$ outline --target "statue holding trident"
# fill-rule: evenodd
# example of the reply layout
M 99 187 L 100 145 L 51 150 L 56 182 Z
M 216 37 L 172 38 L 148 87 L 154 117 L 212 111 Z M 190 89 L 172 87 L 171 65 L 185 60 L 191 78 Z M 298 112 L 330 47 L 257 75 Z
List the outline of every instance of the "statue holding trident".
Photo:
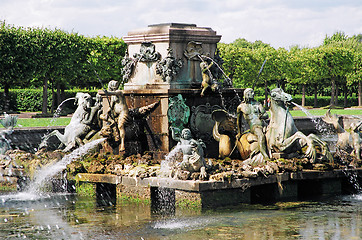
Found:
M 263 107 L 259 102 L 254 99 L 254 90 L 250 88 L 244 89 L 244 100 L 237 108 L 237 126 L 238 130 L 237 139 L 240 139 L 243 133 L 242 130 L 242 118 L 244 118 L 248 124 L 250 128 L 250 132 L 257 137 L 258 147 L 260 152 L 263 156 L 265 160 L 269 160 L 270 158 L 267 152 L 266 138 L 265 136 L 264 127 L 265 125 L 263 120 L 268 119 L 268 115 Z

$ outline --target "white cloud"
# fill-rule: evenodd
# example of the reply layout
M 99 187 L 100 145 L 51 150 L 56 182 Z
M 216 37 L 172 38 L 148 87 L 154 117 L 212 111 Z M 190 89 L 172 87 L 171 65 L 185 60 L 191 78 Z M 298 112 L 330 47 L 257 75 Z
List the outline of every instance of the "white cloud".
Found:
M 336 31 L 343 31 L 348 35 L 362 33 L 362 5 L 359 0 L 348 0 L 332 1 L 322 0 L 318 1 L 312 0 L 301 1 L 281 0 L 226 0 L 222 1 L 216 0 L 155 0 L 151 1 L 145 0 L 122 1 L 118 0 L 15 0 L 7 1 L 1 0 L 0 5 L 0 19 L 6 20 L 10 24 L 22 26 L 41 26 L 61 29 L 78 32 L 85 35 L 102 35 L 122 37 L 132 30 L 147 27 L 147 25 L 168 22 L 194 23 L 200 26 L 211 27 L 223 36 L 222 42 L 231 42 L 238 38 L 245 38 L 250 41 L 261 40 L 275 47 L 288 47 L 296 44 L 304 46 L 315 46 L 320 45 L 326 34 L 331 35 Z

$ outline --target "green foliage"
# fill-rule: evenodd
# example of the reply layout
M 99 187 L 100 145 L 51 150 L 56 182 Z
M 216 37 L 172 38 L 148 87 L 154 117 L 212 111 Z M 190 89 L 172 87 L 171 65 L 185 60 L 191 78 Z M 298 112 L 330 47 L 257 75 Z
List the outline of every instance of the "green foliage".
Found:
M 76 191 L 79 196 L 84 196 L 95 197 L 96 193 L 95 186 L 95 184 L 88 183 L 84 183 L 77 181 L 76 184 Z
M 21 84 L 20 80 L 21 81 L 27 83 L 31 77 L 34 70 L 31 63 L 32 63 L 34 58 L 31 45 L 27 34 L 27 30 L 23 28 L 18 28 L 9 25 L 4 22 L 0 22 L 0 56 L 1 54 L 0 63 L 0 84 L 8 87 L 13 84 Z
M 132 203 L 139 204 L 149 204 L 151 203 L 150 199 L 145 198 L 140 196 L 129 196 L 124 194 L 120 194 L 118 195 L 117 196 L 117 202 L 119 202 L 121 204 L 128 204 Z
M 329 103 L 337 104 L 335 96 L 343 91 L 345 95 L 357 91 L 355 83 L 359 82 L 362 78 L 362 44 L 360 35 L 349 37 L 342 32 L 338 32 L 329 38 L 327 35 L 323 45 L 315 48 L 302 48 L 295 46 L 288 51 L 282 48 L 276 50 L 267 44 L 256 43 L 251 43 L 244 39 L 238 39 L 230 44 L 219 43 L 220 54 L 224 61 L 224 68 L 226 73 L 233 81 L 234 87 L 241 88 L 256 86 L 258 91 L 266 86 L 270 88 L 280 86 L 285 89 L 302 92 L 298 86 L 304 85 L 306 92 L 315 92 L 319 94 L 330 95 L 330 99 L 335 99 Z M 266 60 L 266 64 L 258 80 L 257 78 L 259 70 L 264 60 Z M 352 101 L 353 104 L 359 104 L 355 101 Z M 309 104 L 310 98 L 305 104 Z M 358 93 L 362 96 L 362 91 Z M 324 100 L 319 101 L 324 104 Z M 348 100 L 349 105 L 352 102 Z
M 327 34 L 324 40 L 323 45 L 328 45 L 332 44 L 336 42 L 342 42 L 346 41 L 348 37 L 347 36 L 344 32 L 339 31 L 335 32 L 332 36 L 329 37 Z
M 8 110 L 15 112 L 19 111 L 26 112 L 37 112 L 42 110 L 42 99 L 43 91 L 40 89 L 10 89 L 10 109 Z M 77 92 L 86 92 L 90 93 L 94 98 L 98 90 L 72 89 L 74 90 L 65 90 L 65 99 L 70 98 L 75 96 Z M 0 90 L 0 112 L 4 111 L 3 90 Z M 48 92 L 48 109 L 51 109 L 52 99 L 51 92 Z M 74 111 L 76 106 L 71 105 L 73 104 L 68 104 L 67 106 Z
M 317 106 L 315 107 L 319 108 L 328 106 L 330 103 L 331 96 L 318 96 Z M 347 99 L 347 105 L 346 107 L 356 106 L 358 104 L 358 100 L 356 96 L 348 96 Z M 305 105 L 308 106 L 313 106 L 314 108 L 314 96 L 305 96 L 306 101 Z M 302 95 L 300 94 L 296 94 L 298 95 L 293 95 L 293 102 L 294 102 L 300 105 L 302 104 Z M 260 93 L 258 96 L 255 96 L 255 99 L 261 103 L 263 103 L 264 99 L 264 95 L 263 97 Z M 340 96 L 339 98 L 339 102 L 343 103 L 343 97 Z
M 225 73 L 232 79 L 234 83 L 234 87 L 240 88 L 241 87 L 251 87 L 258 74 L 259 69 L 263 62 L 257 55 L 253 54 L 253 50 L 251 49 L 235 46 L 231 44 L 219 44 L 220 55 L 224 61 L 223 65 Z
M 331 96 L 318 96 L 317 106 L 315 107 L 325 107 L 329 105 Z M 357 97 L 353 96 L 353 97 L 348 96 L 347 101 L 347 106 L 345 107 L 349 107 L 357 105 Z M 308 106 L 314 106 L 314 96 L 306 96 L 306 101 L 305 105 Z M 300 95 L 294 95 L 293 98 L 293 102 L 297 103 L 297 104 L 301 105 L 302 101 L 302 95 L 298 94 Z M 343 103 L 343 97 L 340 96 L 339 98 L 339 102 Z
M 252 43 L 248 41 L 244 38 L 238 38 L 231 44 L 237 47 L 245 48 L 250 49 L 254 49 L 270 47 L 270 45 L 262 42 L 263 41 L 258 40 L 253 43 Z
M 362 51 L 361 49 L 358 51 L 354 52 L 353 61 L 353 66 L 352 64 L 353 69 L 347 75 L 347 84 L 350 85 L 351 85 L 360 81 L 361 81 L 362 77 Z M 362 44 L 360 44 L 361 45 L 362 47 Z
M 125 54 L 127 46 L 123 40 L 113 37 L 97 37 L 95 38 L 89 39 L 91 50 L 88 59 L 91 65 L 88 66 L 88 70 L 89 78 L 94 78 L 92 79 L 98 80 L 93 70 L 95 70 L 103 82 L 107 83 L 111 80 L 115 80 L 122 81 L 122 74 L 121 72 L 122 68 L 121 61 Z
M 51 97 L 52 90 L 56 89 L 60 90 L 71 89 L 75 87 L 91 89 L 91 88 L 100 89 L 112 79 L 122 81 L 122 68 L 121 61 L 125 54 L 127 47 L 123 40 L 115 37 L 99 37 L 89 38 L 73 32 L 69 33 L 58 29 L 16 27 L 0 21 L 0 86 L 3 90 L 0 103 L 0 110 L 27 111 L 47 111 L 57 106 L 56 98 Z M 223 67 L 225 72 L 233 81 L 235 88 L 255 87 L 260 88 L 280 86 L 286 89 L 296 89 L 300 85 L 306 86 L 306 92 L 315 89 L 320 93 L 329 94 L 333 97 L 340 90 L 346 93 L 357 91 L 356 83 L 360 83 L 362 76 L 362 34 L 349 37 L 343 32 L 337 32 L 331 36 L 326 36 L 323 45 L 315 48 L 302 48 L 295 46 L 288 51 L 282 48 L 275 49 L 268 44 L 261 41 L 250 42 L 240 37 L 230 44 L 218 43 L 220 54 L 224 61 Z M 13 90 L 9 94 L 9 88 L 42 88 L 47 94 L 43 96 L 42 92 L 17 93 Z M 266 59 L 265 67 L 258 77 L 261 66 Z M 43 97 L 41 102 L 37 101 L 41 95 Z
M 196 210 L 200 210 L 202 206 L 201 200 L 197 200 L 181 199 L 176 201 L 176 206 L 185 209 L 191 209 L 195 211 Z
M 36 88 L 43 87 L 44 92 L 49 92 L 48 89 L 62 89 L 78 87 L 85 88 L 102 88 L 94 72 L 96 70 L 105 83 L 112 79 L 118 80 L 122 79 L 121 68 L 121 60 L 125 54 L 126 46 L 123 40 L 113 37 L 102 37 L 88 38 L 73 32 L 69 33 L 59 29 L 37 28 L 25 28 L 13 26 L 0 21 L 0 85 L 4 90 L 3 108 L 8 111 L 10 106 L 14 106 L 7 91 L 11 88 L 26 88 L 31 87 Z M 43 114 L 49 109 L 49 93 L 44 95 L 41 103 Z M 53 97 L 52 102 L 53 108 L 56 103 Z M 33 100 L 27 99 L 25 105 Z M 38 106 L 34 106 L 33 109 L 38 109 Z M 22 105 L 18 107 L 22 110 Z M 88 64 L 92 63 L 93 67 Z

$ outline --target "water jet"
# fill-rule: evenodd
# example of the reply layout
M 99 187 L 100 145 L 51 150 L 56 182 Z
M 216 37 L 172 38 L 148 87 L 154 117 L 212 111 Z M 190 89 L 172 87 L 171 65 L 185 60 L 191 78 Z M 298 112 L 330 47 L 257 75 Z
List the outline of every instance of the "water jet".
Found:
M 132 225 L 141 225 L 143 237 L 149 234 L 157 236 L 166 229 L 194 226 L 196 229 L 217 226 L 220 221 L 224 221 L 228 216 L 214 217 L 196 224 L 200 219 L 180 220 L 177 215 L 181 205 L 201 209 L 212 209 L 252 203 L 273 203 L 281 201 L 297 201 L 310 197 L 340 195 L 353 190 L 346 173 L 352 173 L 356 183 L 362 170 L 358 164 L 349 169 L 340 162 L 334 162 L 327 143 L 314 134 L 304 134 L 284 104 L 291 101 L 291 96 L 279 88 L 271 90 L 271 115 L 256 132 L 252 125 L 261 116 L 251 115 L 261 105 L 245 99 L 244 90 L 233 88 L 232 82 L 223 71 L 217 55 L 217 45 L 221 36 L 211 29 L 190 24 L 167 23 L 149 26 L 145 29 L 132 31 L 123 39 L 128 45 L 127 54 L 122 61 L 124 70 L 122 81 L 126 81 L 123 90 L 118 89 L 119 81 L 111 81 L 108 89 L 100 89 L 95 102 L 87 93 L 78 93 L 74 99 L 78 105 L 71 122 L 64 130 L 64 134 L 56 131 L 47 134 L 40 145 L 40 151 L 33 153 L 17 150 L 8 151 L 7 155 L 14 161 L 12 172 L 4 166 L 1 178 L 30 178 L 32 173 L 38 173 L 26 192 L 34 192 L 44 180 L 65 172 L 65 181 L 70 185 L 66 188 L 75 190 L 78 200 L 66 201 L 71 207 L 66 218 L 73 224 L 71 230 L 79 226 L 82 232 L 83 223 L 88 221 L 100 226 L 99 214 L 115 211 L 114 221 L 127 221 L 135 210 L 140 208 L 146 222 L 132 221 Z M 202 71 L 200 64 L 203 60 L 214 63 L 215 70 L 210 66 L 210 79 L 217 81 L 220 76 L 224 77 L 224 86 L 218 85 L 218 92 L 208 88 L 202 93 Z M 93 219 L 86 218 L 81 205 L 81 193 L 93 194 L 97 200 L 94 206 Z M 168 219 L 168 214 L 179 219 L 178 224 L 166 223 L 155 224 L 149 219 L 161 217 Z M 57 151 L 48 144 L 57 135 L 63 146 Z M 124 199 L 137 202 L 137 208 L 133 205 L 123 213 Z M 100 145 L 98 149 L 88 154 L 82 151 L 89 148 L 90 144 Z M 2 206 L 6 206 L 17 199 L 3 196 Z M 56 160 L 53 167 L 46 167 L 45 158 Z M 82 152 L 74 158 L 65 154 L 78 151 Z M 146 212 L 139 202 L 150 203 Z M 265 141 L 259 141 L 259 134 L 264 134 Z M 239 106 L 248 103 L 249 111 Z M 131 231 L 131 236 L 139 237 L 135 231 Z M 51 232 L 55 227 L 50 226 L 46 228 Z M 57 220 L 67 228 L 63 221 Z M 276 212 L 267 212 L 273 216 Z M 112 228 L 111 234 L 117 232 Z M 93 236 L 98 234 L 94 229 Z M 122 234 L 128 234 L 126 229 Z

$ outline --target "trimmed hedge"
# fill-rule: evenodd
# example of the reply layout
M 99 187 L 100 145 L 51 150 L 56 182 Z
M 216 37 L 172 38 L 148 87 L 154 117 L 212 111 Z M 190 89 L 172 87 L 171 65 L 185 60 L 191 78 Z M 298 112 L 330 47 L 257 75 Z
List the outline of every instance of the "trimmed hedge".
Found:
M 331 97 L 329 96 L 318 96 L 317 105 L 318 108 L 329 106 Z M 350 97 L 350 95 L 347 99 L 347 106 L 345 107 L 357 106 L 358 104 L 358 97 L 354 96 Z M 314 107 L 314 96 L 306 96 L 306 101 L 305 105 Z M 299 94 L 294 96 L 292 101 L 300 105 L 302 104 L 302 95 Z M 339 96 L 338 100 L 338 104 L 339 106 L 343 106 L 344 102 L 344 98 L 343 96 Z M 261 103 L 265 102 L 264 101 L 264 96 L 256 96 L 255 99 Z
M 9 96 L 10 94 L 10 112 L 38 112 L 42 110 L 42 100 L 43 94 L 42 89 L 10 89 Z M 75 96 L 77 92 L 85 92 L 89 93 L 94 97 L 98 90 L 93 90 L 76 89 L 72 90 L 65 90 L 65 99 L 70 98 Z M 4 94 L 3 90 L 0 90 L 0 112 L 2 112 L 4 108 L 5 101 L 4 100 Z M 48 110 L 52 109 L 51 108 L 52 100 L 52 95 L 51 91 L 48 91 Z M 72 108 L 71 104 L 69 104 L 69 107 Z
M 38 112 L 42 110 L 42 89 L 10 89 L 10 111 L 15 112 Z M 77 92 L 85 92 L 90 93 L 94 98 L 98 90 L 72 89 L 74 90 L 65 90 L 65 99 L 70 98 L 75 96 Z M 318 107 L 324 107 L 330 105 L 330 96 L 318 96 Z M 347 107 L 356 106 L 358 105 L 358 98 L 355 96 L 351 97 L 348 97 L 347 103 Z M 306 96 L 306 106 L 314 106 L 314 96 Z M 0 112 L 2 112 L 4 108 L 3 90 L 0 90 Z M 302 95 L 293 96 L 293 101 L 301 106 L 302 99 Z M 51 108 L 52 97 L 51 91 L 48 91 L 48 110 L 52 109 Z M 257 96 L 254 98 L 263 104 L 264 96 Z M 343 106 L 344 99 L 341 95 L 338 102 L 340 106 Z M 73 110 L 75 110 L 71 104 L 67 104 L 67 107 Z

